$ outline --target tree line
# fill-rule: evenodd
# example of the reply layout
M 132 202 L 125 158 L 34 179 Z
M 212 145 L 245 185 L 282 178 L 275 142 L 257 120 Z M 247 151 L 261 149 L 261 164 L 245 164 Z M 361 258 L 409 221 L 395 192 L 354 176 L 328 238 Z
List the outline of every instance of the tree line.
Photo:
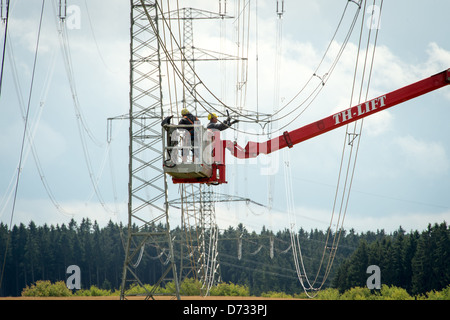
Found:
M 368 276 L 366 272 L 369 265 L 377 265 L 381 271 L 381 280 L 383 284 L 404 288 L 411 294 L 416 295 L 435 290 L 439 291 L 447 287 L 450 283 L 450 231 L 448 226 L 445 222 L 440 224 L 430 225 L 421 234 L 417 231 L 408 234 L 401 228 L 389 237 L 384 237 L 373 242 L 368 242 L 362 239 L 354 253 L 340 264 L 333 280 L 332 286 L 338 289 L 342 292 L 356 286 L 364 287 Z
M 308 278 L 324 284 L 324 288 L 333 287 L 343 291 L 355 286 L 364 287 L 368 276 L 366 272 L 367 266 L 374 264 L 380 266 L 382 283 L 401 287 L 415 294 L 445 288 L 450 282 L 450 239 L 448 226 L 445 222 L 431 226 L 421 233 L 417 231 L 406 233 L 402 228 L 391 234 L 386 234 L 383 229 L 376 232 L 357 233 L 352 229 L 339 234 L 339 245 L 334 248 L 332 240 L 336 234 L 327 231 L 298 229 L 298 241 L 301 245 L 302 259 Z M 10 230 L 7 225 L 0 223 L 0 259 L 3 275 L 0 296 L 19 296 L 24 288 L 39 280 L 64 281 L 69 277 L 66 273 L 68 265 L 80 266 L 82 288 L 87 289 L 93 285 L 103 289 L 112 290 L 120 288 L 124 258 L 124 243 L 127 227 L 110 221 L 104 228 L 86 217 L 78 224 L 73 218 L 68 224 L 38 226 L 34 223 L 15 225 Z M 219 231 L 218 254 L 220 281 L 248 286 L 252 295 L 273 291 L 293 294 L 303 292 L 294 265 L 291 232 L 286 229 L 275 232 L 264 228 L 259 232 L 250 232 L 242 225 Z M 158 280 L 166 268 L 161 261 L 156 247 L 147 246 L 136 272 L 143 283 L 152 284 Z M 182 230 L 178 228 L 171 231 L 174 242 L 175 263 L 180 266 L 182 247 Z M 335 251 L 328 277 L 324 278 L 328 259 Z M 6 252 L 8 237 L 9 245 Z
M 63 224 L 59 226 L 48 225 L 38 226 L 32 221 L 26 227 L 22 222 L 19 226 L 14 225 L 9 233 L 6 224 L 0 224 L 0 254 L 2 261 L 5 261 L 2 286 L 0 292 L 1 296 L 18 296 L 25 287 L 39 280 L 49 280 L 53 282 L 65 280 L 67 267 L 71 265 L 78 265 L 83 271 L 83 285 L 94 285 L 108 287 L 120 285 L 120 275 L 124 252 L 120 237 L 120 226 L 111 222 L 104 228 L 100 228 L 96 222 L 92 223 L 89 219 L 83 219 L 79 226 L 72 218 L 68 225 Z M 9 236 L 9 244 L 5 260 L 4 257 Z

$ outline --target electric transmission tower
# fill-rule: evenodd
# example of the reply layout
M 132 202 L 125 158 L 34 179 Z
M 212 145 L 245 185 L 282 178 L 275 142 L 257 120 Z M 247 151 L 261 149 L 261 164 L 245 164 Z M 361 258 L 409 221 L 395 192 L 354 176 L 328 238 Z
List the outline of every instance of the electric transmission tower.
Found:
M 168 185 L 162 166 L 164 155 L 164 144 L 161 123 L 161 119 L 170 114 L 164 114 L 161 64 L 168 61 L 181 62 L 184 82 L 182 98 L 183 107 L 197 114 L 197 100 L 194 88 L 199 83 L 195 71 L 195 62 L 200 61 L 241 60 L 243 59 L 205 49 L 200 49 L 194 46 L 193 21 L 197 19 L 220 19 L 231 18 L 222 11 L 218 13 L 189 8 L 163 13 L 157 0 L 130 0 L 131 8 L 130 51 L 130 107 L 128 115 L 109 119 L 129 119 L 129 171 L 128 194 L 128 231 L 126 236 L 125 253 L 121 291 L 121 299 L 127 298 L 126 290 L 130 284 L 141 286 L 145 292 L 146 298 L 154 298 L 157 288 L 167 281 L 173 281 L 175 285 L 174 297 L 180 298 L 180 282 L 187 277 L 198 279 L 203 285 L 203 294 L 207 295 L 212 285 L 217 282 L 219 277 L 217 255 L 218 228 L 216 223 L 215 208 L 215 201 L 248 201 L 248 199 L 215 194 L 210 186 L 198 184 L 185 184 L 181 186 L 179 199 L 168 201 Z M 171 19 L 183 20 L 183 42 L 180 48 L 171 52 L 162 54 L 161 29 Z M 163 269 L 160 277 L 151 289 L 147 289 L 139 278 L 139 265 L 144 255 L 160 258 Z M 181 208 L 181 218 L 182 236 L 175 242 L 180 243 L 180 263 L 178 272 L 175 261 L 174 242 L 169 223 L 169 205 Z
M 181 197 L 181 215 L 182 237 L 180 245 L 180 265 L 179 276 L 180 282 L 186 278 L 191 277 L 199 280 L 202 284 L 203 295 L 207 295 L 211 286 L 217 282 L 219 277 L 218 268 L 218 230 L 215 213 L 214 192 L 211 186 L 199 184 L 182 184 L 180 189 Z M 205 20 L 231 18 L 223 14 L 192 8 L 182 8 L 165 14 L 165 18 L 169 20 L 182 20 L 183 43 L 181 49 L 181 60 L 184 80 L 193 88 L 199 83 L 195 71 L 195 65 L 197 61 L 217 61 L 230 58 L 218 53 L 198 48 L 194 44 L 194 20 Z M 183 88 L 183 108 L 186 108 L 194 114 L 198 114 L 197 101 L 195 90 L 190 91 Z
M 162 128 L 160 124 L 163 117 L 160 59 L 160 46 L 158 40 L 158 12 L 155 1 L 149 0 L 130 0 L 131 10 L 130 47 L 130 83 L 129 136 L 129 170 L 128 193 L 128 229 L 125 250 L 125 256 L 122 279 L 121 294 L 123 300 L 130 282 L 142 287 L 145 292 L 146 298 L 154 298 L 157 288 L 165 281 L 172 280 L 175 284 L 174 296 L 179 299 L 179 285 L 174 258 L 173 245 L 170 232 L 168 199 L 166 177 L 162 169 L 163 149 Z M 161 259 L 163 270 L 159 280 L 155 283 L 151 289 L 146 289 L 139 278 L 139 263 L 144 254 L 155 256 Z

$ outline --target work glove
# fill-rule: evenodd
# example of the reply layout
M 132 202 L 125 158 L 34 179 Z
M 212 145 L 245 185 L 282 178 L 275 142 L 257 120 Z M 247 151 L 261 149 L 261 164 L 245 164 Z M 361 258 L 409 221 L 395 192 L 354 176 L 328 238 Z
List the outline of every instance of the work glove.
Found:
M 164 119 L 163 120 L 161 124 L 162 126 L 166 125 L 170 125 L 170 121 L 173 116 L 172 114 L 171 116 L 169 116 Z

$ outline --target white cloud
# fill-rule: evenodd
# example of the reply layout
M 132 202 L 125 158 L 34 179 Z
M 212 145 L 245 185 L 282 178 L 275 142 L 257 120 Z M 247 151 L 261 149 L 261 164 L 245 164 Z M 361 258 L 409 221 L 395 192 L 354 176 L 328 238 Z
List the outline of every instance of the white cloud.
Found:
M 390 129 L 394 119 L 392 114 L 388 110 L 381 112 L 377 113 L 367 118 L 364 122 L 364 132 L 371 136 L 375 137 L 387 132 Z
M 383 216 L 378 216 L 366 215 L 364 212 L 358 213 L 350 208 L 345 215 L 340 215 L 337 211 L 333 216 L 331 210 L 319 208 L 300 206 L 296 206 L 294 214 L 290 217 L 287 211 L 271 210 L 262 207 L 254 206 L 250 210 L 249 205 L 239 204 L 229 208 L 222 206 L 217 206 L 216 211 L 217 221 L 221 230 L 230 226 L 235 227 L 241 222 L 250 231 L 259 232 L 264 225 L 267 229 L 275 231 L 287 229 L 291 227 L 290 223 L 294 223 L 295 230 L 302 228 L 307 231 L 315 229 L 326 231 L 329 226 L 334 231 L 338 230 L 342 226 L 347 231 L 353 228 L 357 232 L 359 233 L 384 229 L 387 233 L 396 231 L 400 226 L 408 232 L 412 230 L 422 231 L 430 224 L 439 223 L 450 220 L 450 212 L 448 209 L 440 212 L 419 212 L 414 214 L 403 212 L 399 212 Z
M 39 125 L 35 138 L 33 142 L 35 146 L 36 150 L 39 150 L 39 157 L 43 162 L 53 161 L 59 158 L 67 149 L 67 145 L 65 137 L 60 133 L 56 131 L 49 125 L 43 121 Z M 29 146 L 29 140 L 28 143 Z
M 20 222 L 27 224 L 32 221 L 39 225 L 48 224 L 46 225 L 67 224 L 73 218 L 76 222 L 80 223 L 83 218 L 89 218 L 92 222 L 96 221 L 101 226 L 105 226 L 110 220 L 114 223 L 118 223 L 122 222 L 126 225 L 126 204 L 122 203 L 106 203 L 103 205 L 97 202 L 67 201 L 57 202 L 58 207 L 48 199 L 24 199 L 18 198 L 14 214 L 13 224 L 19 224 Z M 6 207 L 0 214 L 0 220 L 9 224 L 11 211 L 8 207 Z
M 449 68 L 450 64 L 450 52 L 441 47 L 435 42 L 430 42 L 426 51 L 428 55 L 428 59 L 421 66 L 420 64 L 416 72 L 420 74 L 424 77 L 443 70 Z
M 403 137 L 399 137 L 394 140 L 395 145 L 397 145 L 402 156 L 402 160 L 405 167 L 409 170 L 425 176 L 432 175 L 430 176 L 440 175 L 448 172 L 449 168 L 449 160 L 444 146 L 437 142 L 429 142 L 417 139 L 411 136 L 405 136 Z
M 437 44 L 431 41 L 425 51 L 427 59 L 420 63 L 412 63 L 410 64 L 403 60 L 402 57 L 394 54 L 391 49 L 384 45 L 377 46 L 374 67 L 373 85 L 377 88 L 386 88 L 389 90 L 394 90 L 399 87 L 404 86 L 432 75 L 436 73 L 447 69 L 450 65 L 450 52 L 441 47 Z M 447 91 L 446 96 L 450 98 Z
M 400 226 L 407 232 L 418 230 L 420 232 L 426 229 L 429 224 L 441 223 L 445 221 L 448 223 L 450 218 L 450 211 L 441 211 L 443 212 L 433 213 L 427 212 L 410 214 L 412 213 L 395 213 L 388 216 L 364 216 L 364 214 L 355 216 L 351 213 L 347 214 L 344 225 L 344 229 L 348 230 L 353 228 L 358 232 L 374 231 L 383 229 L 389 233 L 398 230 Z

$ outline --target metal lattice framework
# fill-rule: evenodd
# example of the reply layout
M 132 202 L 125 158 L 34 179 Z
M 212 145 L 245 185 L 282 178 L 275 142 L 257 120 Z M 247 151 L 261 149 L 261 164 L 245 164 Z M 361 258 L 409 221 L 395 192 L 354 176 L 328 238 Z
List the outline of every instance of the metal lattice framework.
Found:
M 181 194 L 183 206 L 182 207 L 182 227 L 184 231 L 185 240 L 183 239 L 181 248 L 187 247 L 187 251 L 185 255 L 182 250 L 180 270 L 180 280 L 192 276 L 197 279 L 199 279 L 203 286 L 203 294 L 207 295 L 211 286 L 218 278 L 217 268 L 211 269 L 211 265 L 217 266 L 217 254 L 211 255 L 209 251 L 217 252 L 217 237 L 210 239 L 208 230 L 212 225 L 216 228 L 216 223 L 214 205 L 211 196 L 205 197 L 205 191 L 209 194 L 213 193 L 209 186 L 203 186 L 200 184 L 183 184 Z M 184 8 L 176 14 L 183 19 L 183 48 L 182 61 L 184 65 L 184 77 L 191 87 L 196 87 L 197 81 L 194 71 L 195 65 L 195 54 L 193 24 L 194 19 L 200 18 L 204 11 L 191 8 Z M 196 97 L 195 91 L 187 93 L 185 89 L 183 96 L 183 102 L 185 107 L 197 113 Z M 219 17 L 211 14 L 203 18 L 211 19 Z M 189 264 L 184 264 L 185 256 L 189 257 Z M 196 195 L 200 195 L 199 199 Z
M 182 240 L 180 238 L 180 263 L 179 278 L 180 282 L 187 278 L 196 278 L 202 283 L 203 294 L 207 295 L 212 285 L 217 282 L 219 277 L 217 255 L 218 228 L 216 224 L 214 194 L 212 187 L 199 184 L 182 184 L 180 187 Z M 188 83 L 190 88 L 195 88 L 199 81 L 194 70 L 196 61 L 206 61 L 235 60 L 236 58 L 197 48 L 194 44 L 194 20 L 224 19 L 230 17 L 212 12 L 191 8 L 182 8 L 164 14 L 164 18 L 168 20 L 182 20 L 183 24 L 182 33 L 183 42 L 179 52 L 175 50 L 170 58 L 174 61 L 180 61 L 183 66 L 183 80 Z M 196 115 L 198 111 L 197 106 L 197 99 L 195 90 L 187 90 L 183 86 L 182 106 Z
M 130 282 L 136 283 L 144 288 L 147 298 L 153 298 L 157 289 L 163 281 L 172 280 L 176 283 L 175 297 L 179 298 L 179 288 L 176 269 L 174 261 L 173 245 L 170 233 L 167 187 L 167 182 L 161 166 L 163 155 L 163 148 L 162 129 L 160 124 L 163 117 L 160 60 L 160 50 L 157 37 L 158 19 L 155 1 L 143 0 L 131 0 L 130 59 L 129 161 L 128 204 L 128 230 L 125 253 L 121 291 L 121 299 L 125 298 L 126 289 Z M 149 291 L 139 279 L 138 264 L 146 250 L 153 250 L 153 256 L 156 251 L 165 269 L 162 273 L 161 277 Z
M 193 45 L 193 19 L 219 19 L 230 18 L 225 15 L 189 8 L 167 13 L 162 16 L 157 0 L 131 0 L 130 57 L 130 106 L 129 115 L 120 119 L 129 119 L 129 142 L 128 227 L 121 293 L 121 298 L 124 299 L 126 290 L 130 283 L 136 283 L 144 289 L 148 298 L 153 298 L 158 287 L 165 281 L 175 281 L 176 291 L 173 295 L 180 299 L 179 283 L 188 276 L 200 280 L 203 285 L 203 294 L 207 295 L 212 285 L 218 281 L 218 253 L 217 249 L 218 233 L 215 214 L 215 194 L 210 186 L 192 185 L 182 185 L 181 190 L 181 224 L 183 231 L 180 241 L 180 263 L 178 274 L 175 262 L 173 239 L 170 234 L 168 188 L 162 166 L 164 154 L 161 121 L 164 117 L 164 111 L 162 99 L 161 63 L 169 61 L 180 61 L 183 65 L 183 79 L 188 82 L 190 87 L 194 88 L 197 81 L 194 69 L 194 61 L 236 60 L 238 58 L 198 49 Z M 168 54 L 162 54 L 159 28 L 164 27 L 164 19 L 183 19 L 183 47 Z M 144 254 L 160 258 L 165 270 L 151 290 L 146 289 L 139 279 L 138 266 Z M 183 89 L 183 106 L 196 113 L 196 102 L 195 91 Z

